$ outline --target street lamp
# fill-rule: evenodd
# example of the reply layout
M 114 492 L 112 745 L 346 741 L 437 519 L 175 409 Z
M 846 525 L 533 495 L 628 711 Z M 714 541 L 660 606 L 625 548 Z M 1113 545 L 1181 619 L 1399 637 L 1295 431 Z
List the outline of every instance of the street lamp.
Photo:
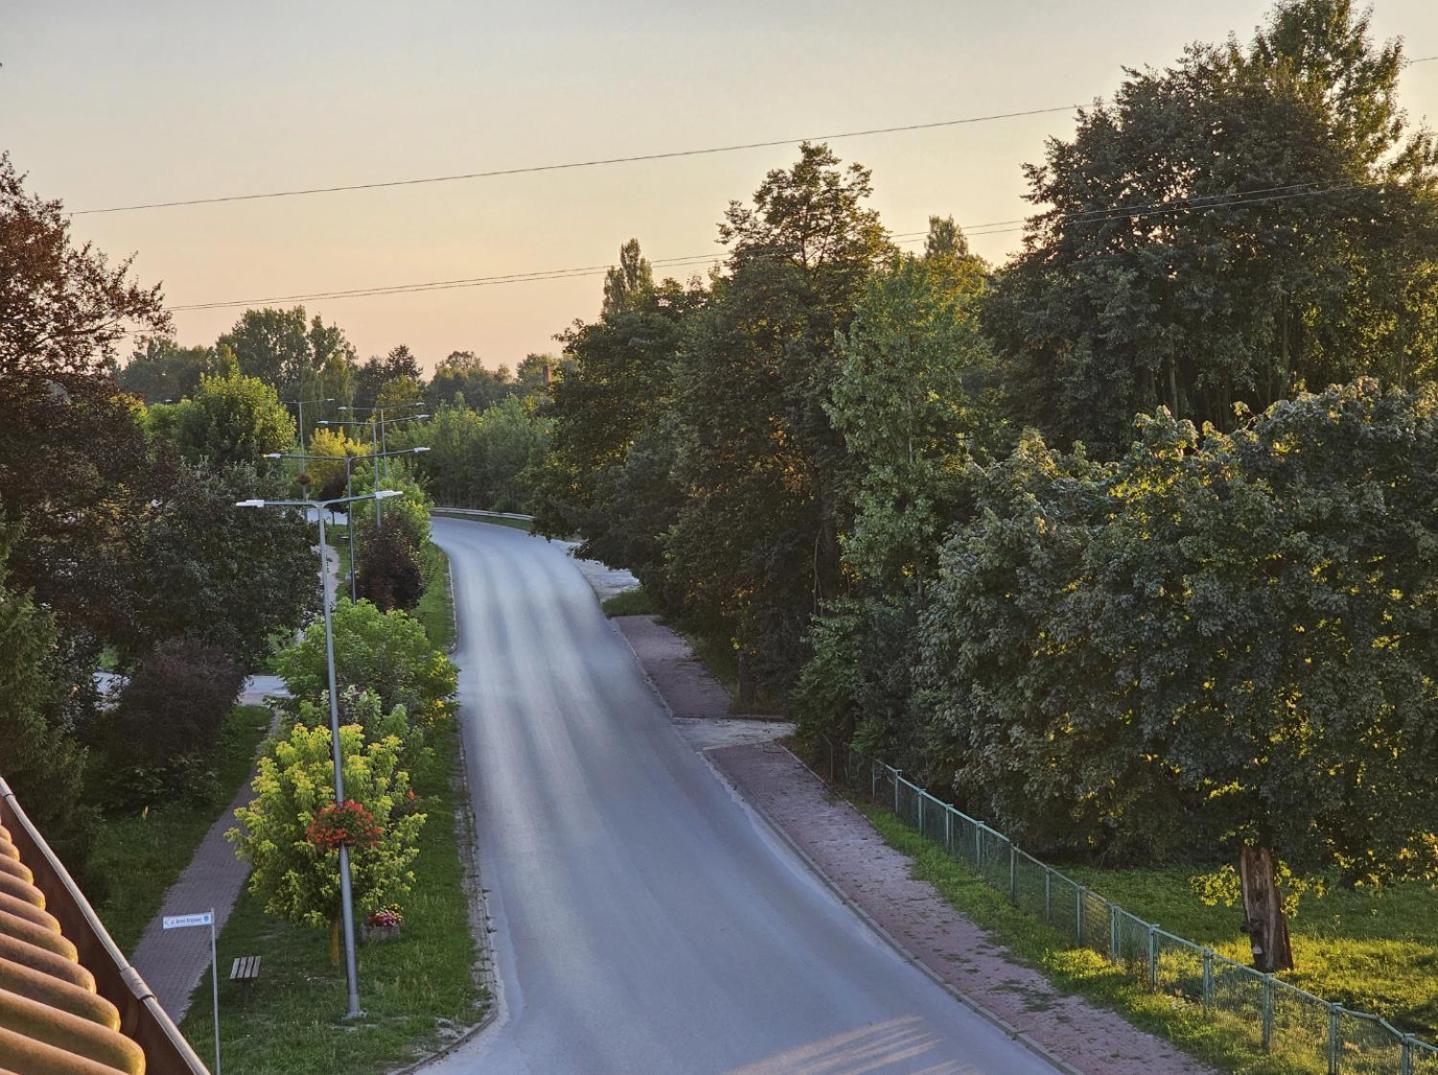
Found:
M 383 418 L 384 410 L 376 407 L 374 412 L 379 416 L 377 420 L 373 416 L 368 420 L 348 419 L 325 420 L 316 424 L 326 426 L 369 426 L 372 434 L 372 456 L 385 459 L 388 455 L 385 437 L 385 427 L 390 424 L 428 419 L 432 416 L 428 412 L 391 418 Z M 376 469 L 376 485 L 380 481 L 378 469 Z M 341 407 L 340 410 L 353 410 L 354 408 Z M 387 479 L 388 471 L 386 464 L 385 476 Z M 377 525 L 379 520 L 377 507 Z M 421 404 L 408 404 L 412 406 Z
M 318 520 L 323 618 L 325 638 L 335 801 L 337 806 L 345 802 L 344 793 L 331 608 L 332 596 L 325 559 L 325 511 L 338 504 L 347 504 L 362 500 L 381 500 L 403 494 L 395 490 L 379 490 L 358 497 L 350 496 L 323 501 L 300 499 L 269 500 L 256 498 L 237 502 L 235 506 L 242 508 L 293 508 L 315 509 Z M 348 996 L 347 1018 L 359 1018 L 363 1013 L 359 1006 L 351 876 L 347 845 L 341 842 L 339 849 L 342 913 L 345 947 Z
M 300 447 L 305 447 L 303 416 L 303 408 L 306 403 L 314 404 L 319 403 L 333 403 L 338 400 L 334 397 L 307 400 L 283 401 L 288 405 L 298 405 L 298 423 L 299 443 Z
M 355 550 L 355 537 L 352 513 L 347 512 L 347 535 L 350 557 L 350 584 L 352 601 L 357 601 L 357 564 Z M 273 460 L 290 459 L 325 461 L 333 461 L 335 457 L 317 455 L 306 453 L 288 453 L 273 452 L 264 454 L 264 458 Z M 347 453 L 344 457 L 346 482 L 345 491 L 347 497 L 352 496 L 352 465 L 354 460 L 362 457 L 352 456 Z M 431 450 L 426 445 L 382 454 L 390 456 L 421 454 Z M 377 529 L 379 524 L 377 504 Z

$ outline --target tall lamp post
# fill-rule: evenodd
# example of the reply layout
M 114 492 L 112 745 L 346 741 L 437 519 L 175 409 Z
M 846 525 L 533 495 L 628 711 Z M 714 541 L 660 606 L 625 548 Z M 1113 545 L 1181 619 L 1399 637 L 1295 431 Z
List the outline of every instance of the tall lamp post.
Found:
M 306 443 L 304 437 L 303 409 L 306 404 L 320 404 L 337 402 L 336 397 L 327 397 L 308 400 L 300 399 L 293 401 L 283 401 L 289 405 L 296 405 L 298 409 L 298 425 L 299 445 L 302 449 Z
M 378 500 L 403 495 L 397 490 L 378 490 L 358 497 L 350 496 L 322 501 L 302 499 L 269 500 L 253 499 L 237 502 L 235 506 L 243 508 L 293 508 L 314 509 L 318 519 L 323 617 L 325 638 L 335 802 L 339 806 L 345 801 L 341 751 L 331 609 L 332 597 L 325 558 L 325 512 L 335 506 L 363 500 Z M 341 842 L 339 849 L 342 912 L 348 995 L 347 1018 L 359 1018 L 363 1013 L 359 1005 L 351 875 L 347 846 Z
M 355 538 L 352 514 L 347 512 L 347 523 L 346 527 L 350 558 L 350 570 L 349 575 L 352 601 L 357 602 L 357 592 Z M 274 452 L 265 454 L 264 458 L 272 460 L 293 459 L 308 461 L 334 461 L 335 457 L 316 455 L 308 453 L 287 453 Z M 359 457 L 346 454 L 344 458 L 346 483 L 345 488 L 346 497 L 352 497 L 352 463 Z M 414 448 L 379 454 L 386 456 L 415 455 L 431 451 L 428 446 L 418 446 Z
M 402 452 L 389 453 L 384 438 L 385 427 L 390 424 L 427 419 L 432 416 L 427 413 L 412 414 L 388 419 L 383 418 L 383 409 L 374 409 L 379 418 L 364 419 L 341 419 L 319 421 L 317 425 L 329 427 L 336 426 L 369 426 L 372 437 L 372 448 L 371 457 L 377 460 L 384 459 L 396 454 L 406 454 Z M 377 528 L 382 528 L 382 514 L 377 504 Z M 377 486 L 381 480 L 378 462 L 376 462 L 375 483 Z M 358 408 L 340 407 L 341 410 L 353 411 Z M 386 465 L 385 474 L 387 479 L 388 470 Z

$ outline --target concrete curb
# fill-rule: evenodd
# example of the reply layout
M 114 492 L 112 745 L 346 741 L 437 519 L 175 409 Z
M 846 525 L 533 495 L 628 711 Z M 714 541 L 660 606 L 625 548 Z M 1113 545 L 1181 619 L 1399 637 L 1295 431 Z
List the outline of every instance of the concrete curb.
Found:
M 723 779 L 833 893 L 906 961 L 914 966 L 961 1003 L 1002 1031 L 1012 1039 L 1067 1075 L 1091 1075 L 1068 1063 L 969 994 L 946 981 L 886 929 L 840 887 L 806 851 L 786 833 L 780 824 L 761 806 L 749 800 L 717 764 L 706 758 Z M 781 743 L 775 743 L 818 781 L 827 793 L 832 794 L 830 785 L 801 758 Z M 866 825 L 871 824 L 851 804 L 839 797 Z

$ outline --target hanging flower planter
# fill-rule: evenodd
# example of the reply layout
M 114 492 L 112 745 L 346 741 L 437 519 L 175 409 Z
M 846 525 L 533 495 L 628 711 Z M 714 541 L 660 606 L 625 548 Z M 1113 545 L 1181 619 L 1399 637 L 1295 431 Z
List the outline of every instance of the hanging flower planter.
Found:
M 327 805 L 314 815 L 306 831 L 307 838 L 314 846 L 327 851 L 336 850 L 343 846 L 353 848 L 368 849 L 377 846 L 384 832 L 372 813 L 359 802 L 349 800 L 343 803 Z

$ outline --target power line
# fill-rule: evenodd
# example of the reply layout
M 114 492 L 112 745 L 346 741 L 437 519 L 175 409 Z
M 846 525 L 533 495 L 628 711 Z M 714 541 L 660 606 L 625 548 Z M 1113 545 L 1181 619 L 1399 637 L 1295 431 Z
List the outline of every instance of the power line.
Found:
M 171 312 L 187 312 L 291 302 L 304 302 L 417 293 L 528 282 L 577 278 L 602 274 L 614 267 L 611 263 L 553 269 L 323 291 L 313 291 L 240 300 L 221 300 L 168 307 Z M 1371 184 L 1354 183 L 1315 188 L 1312 183 L 1298 183 L 1225 194 L 1195 196 L 1180 203 L 1153 202 L 1058 215 L 1054 220 L 1071 225 L 1097 224 L 1120 220 L 1137 220 L 1178 213 L 1236 209 L 1301 198 L 1321 196 L 1366 188 Z M 1016 218 L 973 225 L 961 230 L 967 238 L 1021 232 L 1030 218 Z M 716 261 L 723 255 L 712 253 L 650 260 L 651 266 L 663 268 L 689 267 Z M 891 238 L 900 245 L 916 242 L 928 236 L 927 230 L 893 234 Z
M 1082 106 L 1066 105 L 1037 109 L 929 122 L 908 124 L 791 138 L 626 156 L 405 179 L 162 201 L 72 211 L 71 216 L 106 214 L 143 210 L 293 197 L 472 180 L 708 155 L 884 134 L 937 129 L 1068 111 Z

